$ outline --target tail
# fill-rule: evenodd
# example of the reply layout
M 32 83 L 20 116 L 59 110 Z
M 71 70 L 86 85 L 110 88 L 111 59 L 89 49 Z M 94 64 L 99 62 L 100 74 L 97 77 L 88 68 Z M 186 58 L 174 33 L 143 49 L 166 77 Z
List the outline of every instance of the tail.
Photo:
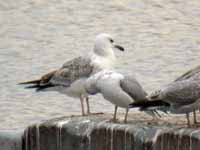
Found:
M 19 84 L 24 85 L 29 85 L 24 88 L 33 88 L 37 90 L 35 91 L 40 91 L 48 88 L 56 86 L 57 85 L 52 84 L 50 81 L 52 77 L 53 77 L 56 72 L 56 70 L 53 71 L 48 73 L 41 77 L 40 79 L 28 81 L 19 83 Z
M 166 107 L 167 104 L 168 106 L 168 103 L 166 103 L 160 100 L 152 101 L 150 101 L 147 97 L 145 98 L 144 99 L 137 102 L 132 102 L 134 103 L 129 104 L 129 108 L 139 108 L 140 111 L 143 111 L 154 118 L 155 117 L 161 118 L 163 116 L 157 111 L 159 110 L 167 114 L 168 114 L 167 110 L 168 110 Z
M 166 114 L 168 114 L 169 108 L 170 105 L 167 103 L 161 100 L 157 100 L 153 101 L 145 100 L 147 101 L 143 101 L 135 102 L 129 105 L 129 108 L 139 108 L 140 111 L 143 111 L 149 115 L 153 117 L 157 117 L 160 118 L 163 116 L 158 112 L 161 111 Z
M 138 108 L 136 107 L 143 108 L 156 107 L 159 106 L 157 107 L 162 106 L 169 106 L 169 103 L 163 102 L 165 101 L 157 100 L 155 101 L 148 101 L 134 102 L 129 105 L 129 108 Z
M 54 84 L 47 82 L 49 83 L 44 84 L 41 84 L 42 80 L 40 79 L 35 80 L 27 81 L 19 83 L 21 85 L 28 85 L 24 87 L 27 89 L 36 89 L 36 92 L 38 92 L 51 87 L 54 87 L 56 85 L 52 85 Z

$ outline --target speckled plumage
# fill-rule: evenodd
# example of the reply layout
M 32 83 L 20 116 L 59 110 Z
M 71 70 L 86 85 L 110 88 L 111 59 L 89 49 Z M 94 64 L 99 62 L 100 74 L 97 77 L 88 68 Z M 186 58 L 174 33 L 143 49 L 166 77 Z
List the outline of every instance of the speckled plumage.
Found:
M 46 74 L 39 79 L 38 80 L 34 80 L 21 83 L 22 84 L 32 84 L 27 87 L 28 88 L 35 88 L 37 92 L 38 91 L 56 91 L 69 96 L 73 97 L 80 98 L 81 102 L 82 111 L 82 115 L 85 115 L 84 110 L 83 100 L 85 99 L 87 104 L 88 110 L 88 115 L 89 113 L 89 106 L 88 97 L 87 93 L 84 88 L 84 83 L 85 81 L 91 74 L 96 72 L 102 69 L 111 68 L 112 68 L 115 63 L 115 55 L 113 49 L 114 47 L 120 50 L 120 51 L 124 51 L 124 48 L 118 45 L 114 45 L 114 39 L 113 41 L 112 37 L 108 34 L 103 33 L 96 36 L 95 42 L 93 51 L 87 55 L 82 57 L 78 57 L 64 63 L 62 67 L 47 74 Z
M 40 79 L 26 82 L 23 82 L 23 84 L 33 83 L 37 84 L 37 90 L 45 90 L 45 86 L 47 88 L 52 88 L 56 86 L 58 86 L 69 87 L 72 83 L 81 78 L 86 78 L 90 76 L 92 74 L 93 70 L 93 66 L 91 65 L 91 61 L 89 58 L 85 57 L 77 57 L 63 64 L 63 65 L 60 69 L 52 71 L 42 76 Z M 48 86 L 51 85 L 53 86 Z
M 200 107 L 200 66 L 197 66 L 197 67 L 187 72 L 179 77 L 173 82 L 169 84 L 164 86 L 159 90 L 152 93 L 149 97 L 150 101 L 147 102 L 134 104 L 134 103 L 130 104 L 130 107 L 141 107 L 139 108 L 148 110 L 150 106 L 151 107 L 166 112 L 166 111 L 170 111 L 171 113 L 175 113 L 177 114 L 182 113 L 186 113 L 188 123 L 188 127 L 190 125 L 189 114 L 190 112 L 194 112 L 194 123 L 196 123 L 196 117 L 195 110 L 199 109 Z
M 86 78 L 90 76 L 92 74 L 93 70 L 94 67 L 91 64 L 91 60 L 87 58 L 81 57 L 77 57 L 79 58 L 74 58 L 74 59 L 67 62 L 59 69 L 55 72 L 50 81 L 52 83 L 58 85 L 70 86 L 71 84 L 72 83 L 78 79 L 82 78 Z
M 171 104 L 172 105 L 177 105 L 182 106 L 180 105 L 185 105 L 193 103 L 199 98 L 200 98 L 200 81 L 195 81 L 191 79 L 181 81 L 173 82 L 170 84 L 169 84 L 162 88 L 161 89 L 158 96 L 158 99 L 160 99 Z
M 195 67 L 195 68 L 188 71 L 176 79 L 175 82 L 178 81 L 180 81 L 188 79 L 200 79 L 200 66 L 199 66 Z

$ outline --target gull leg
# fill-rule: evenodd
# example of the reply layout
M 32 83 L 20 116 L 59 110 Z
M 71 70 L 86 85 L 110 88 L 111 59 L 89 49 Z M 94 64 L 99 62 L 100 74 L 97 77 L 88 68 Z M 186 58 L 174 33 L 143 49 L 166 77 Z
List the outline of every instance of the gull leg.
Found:
M 187 123 L 188 127 L 190 127 L 190 124 L 189 113 L 186 113 Z
M 87 114 L 88 114 L 92 113 L 90 111 L 89 99 L 90 98 L 86 97 L 86 101 L 87 109 Z
M 117 110 L 118 106 L 115 105 L 115 107 L 114 114 L 112 119 L 108 119 L 110 120 L 107 122 L 112 122 L 116 123 L 117 121 L 117 116 L 116 118 L 117 114 Z
M 104 113 L 100 112 L 96 113 L 91 113 L 90 111 L 89 98 L 90 97 L 86 97 L 86 101 L 87 109 L 87 115 L 102 115 Z
M 84 101 L 83 97 L 81 95 L 80 99 L 82 112 L 82 116 L 85 116 L 84 107 L 83 101 Z
M 116 116 L 117 114 L 117 108 L 119 107 L 115 106 L 114 114 L 113 118 L 113 122 L 116 122 L 117 120 Z
M 126 108 L 125 118 L 124 119 L 124 123 L 127 123 L 127 119 L 129 110 L 129 108 Z
M 193 117 L 194 121 L 194 124 L 197 124 L 198 122 L 196 116 L 196 111 L 194 109 L 193 114 L 194 119 Z
M 180 109 L 184 110 L 188 110 L 189 108 L 189 111 L 192 107 L 193 109 L 194 110 L 199 109 L 200 105 L 200 99 L 196 100 L 194 103 L 187 105 L 184 106 Z M 188 126 L 190 126 L 189 113 L 186 113 L 187 120 L 188 122 Z M 194 114 L 195 119 L 196 118 L 196 114 Z M 196 113 L 196 112 L 195 111 L 195 113 Z

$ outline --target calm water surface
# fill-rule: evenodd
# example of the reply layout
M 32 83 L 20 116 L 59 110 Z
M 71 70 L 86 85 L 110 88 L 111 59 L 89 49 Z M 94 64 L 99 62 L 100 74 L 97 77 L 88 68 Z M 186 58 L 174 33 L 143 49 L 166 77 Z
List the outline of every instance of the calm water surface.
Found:
M 93 48 L 94 38 L 98 33 L 105 32 L 114 35 L 117 42 L 126 48 L 126 53 L 116 52 L 119 62 L 117 67 L 134 72 L 137 78 L 143 85 L 146 90 L 150 92 L 171 81 L 184 72 L 193 67 L 199 64 L 200 52 L 200 0 L 138 0 L 134 1 L 130 0 L 100 0 L 16 0 L 0 0 L 0 67 L 1 71 L 0 76 L 0 129 L 21 128 L 32 123 L 49 118 L 80 113 L 80 104 L 79 100 L 73 99 L 57 93 L 41 93 L 37 94 L 33 91 L 29 90 L 25 90 L 20 86 L 16 84 L 27 79 L 34 79 L 43 74 L 60 66 L 66 61 L 72 58 L 89 52 Z M 109 103 L 105 101 L 99 96 L 91 99 L 91 107 L 93 111 L 102 111 L 109 112 L 113 111 L 113 106 Z

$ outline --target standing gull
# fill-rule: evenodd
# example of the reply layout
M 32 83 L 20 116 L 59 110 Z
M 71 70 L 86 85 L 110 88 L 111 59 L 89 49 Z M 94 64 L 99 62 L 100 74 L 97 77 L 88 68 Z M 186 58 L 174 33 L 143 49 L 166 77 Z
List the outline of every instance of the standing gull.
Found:
M 199 80 L 200 78 L 200 66 L 198 66 L 188 71 L 176 79 L 175 82 L 178 81 L 180 81 L 188 79 Z
M 86 90 L 88 94 L 93 95 L 99 93 L 101 93 L 105 99 L 109 101 L 113 104 L 115 105 L 115 109 L 113 119 L 114 123 L 116 121 L 117 107 L 121 107 L 126 109 L 125 117 L 124 118 L 124 122 L 127 122 L 127 118 L 129 109 L 129 104 L 140 101 L 146 101 L 146 93 L 138 82 L 132 75 L 123 73 L 117 72 L 113 70 L 107 70 L 105 69 L 89 77 L 85 85 Z
M 189 113 L 195 110 L 200 108 L 200 80 L 194 80 L 194 78 L 190 78 L 182 80 L 173 82 L 163 87 L 159 90 L 152 93 L 149 97 L 150 101 L 145 102 L 133 103 L 129 106 L 130 108 L 135 107 L 139 107 L 144 110 L 148 110 L 150 108 L 148 107 L 153 107 L 159 110 L 164 111 L 169 111 L 172 113 L 180 114 L 184 113 L 186 114 L 187 122 L 188 126 L 190 126 Z
M 200 66 L 198 66 L 188 71 L 176 79 L 174 82 L 178 81 L 182 81 L 187 79 L 200 80 Z M 193 114 L 194 124 L 197 124 L 198 122 L 196 116 L 196 112 L 194 109 Z
M 88 95 L 84 88 L 84 83 L 87 78 L 93 74 L 105 68 L 112 68 L 114 65 L 116 57 L 115 56 L 113 49 L 114 48 L 124 51 L 124 47 L 117 45 L 115 45 L 112 36 L 108 34 L 103 33 L 96 36 L 94 48 L 92 53 L 82 57 L 78 57 L 64 63 L 62 67 L 58 69 L 44 75 L 40 78 L 39 79 L 20 83 L 23 84 L 32 84 L 26 88 L 35 88 L 37 92 L 38 91 L 56 91 L 69 96 L 77 98 L 80 98 L 81 105 L 82 111 L 82 115 L 85 115 L 84 106 L 83 102 L 86 98 L 87 110 L 88 115 L 90 112 L 88 97 Z

